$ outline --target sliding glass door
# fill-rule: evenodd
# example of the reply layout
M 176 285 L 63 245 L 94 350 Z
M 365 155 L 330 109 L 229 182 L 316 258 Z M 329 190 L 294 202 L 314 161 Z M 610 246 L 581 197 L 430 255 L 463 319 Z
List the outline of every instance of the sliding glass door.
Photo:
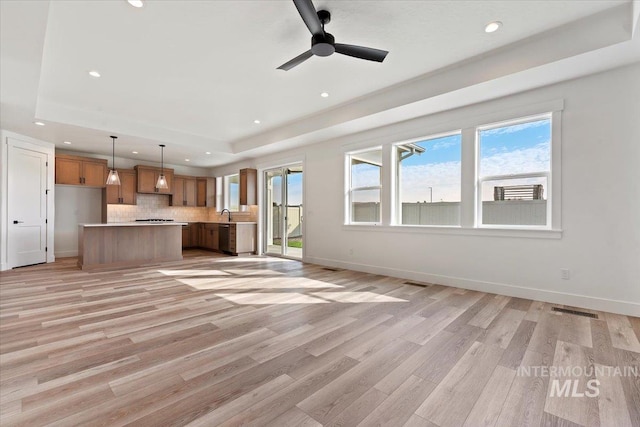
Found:
M 265 190 L 265 217 L 264 250 L 266 254 L 284 256 L 296 258 L 302 258 L 303 252 L 303 172 L 302 165 L 291 166 L 267 170 L 264 174 Z

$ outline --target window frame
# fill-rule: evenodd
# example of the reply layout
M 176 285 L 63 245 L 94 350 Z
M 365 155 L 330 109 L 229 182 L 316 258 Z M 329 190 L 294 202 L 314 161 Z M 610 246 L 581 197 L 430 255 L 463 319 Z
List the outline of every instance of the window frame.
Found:
M 230 189 L 231 179 L 236 176 L 238 177 L 238 187 L 239 185 L 239 172 L 234 174 L 224 175 L 220 181 L 222 181 L 222 189 L 221 193 L 222 209 L 217 210 L 220 212 L 225 209 L 227 209 L 232 212 L 242 212 L 241 207 L 239 203 L 239 187 L 238 190 L 238 210 L 232 210 L 231 208 L 230 201 L 231 193 Z M 220 190 L 219 188 L 216 190 Z
M 376 146 L 345 153 L 345 180 L 346 184 L 345 199 L 345 225 L 381 225 L 383 220 L 382 216 L 383 212 L 383 197 L 384 163 L 383 146 Z M 375 165 L 380 167 L 380 184 L 376 186 L 371 186 L 353 187 L 352 172 L 352 159 L 359 154 L 365 153 L 371 151 L 381 151 L 381 161 L 380 165 Z M 358 221 L 353 221 L 353 195 L 354 191 L 366 191 L 368 190 L 378 190 L 380 195 L 380 203 L 378 215 L 380 219 L 378 222 Z M 369 163 L 373 165 L 374 163 Z
M 412 144 L 446 137 L 456 135 L 460 135 L 460 161 L 461 165 L 460 178 L 460 190 L 461 194 L 460 209 L 462 209 L 462 186 L 463 168 L 462 164 L 463 144 L 463 133 L 462 129 L 457 129 L 449 131 L 441 132 L 428 135 L 423 137 L 392 143 L 392 160 L 394 168 L 393 177 L 393 185 L 395 192 L 393 198 L 393 208 L 394 220 L 392 225 L 396 226 L 413 227 L 453 227 L 457 228 L 461 226 L 462 218 L 460 218 L 460 223 L 456 225 L 420 224 L 402 224 L 402 217 L 401 185 L 400 180 L 400 166 L 397 147 L 400 145 Z
M 475 206 L 475 228 L 500 229 L 531 230 L 551 230 L 553 225 L 553 184 L 552 180 L 553 160 L 554 134 L 554 113 L 551 111 L 549 112 L 506 120 L 483 125 L 475 126 L 476 177 Z M 481 157 L 480 152 L 481 148 L 480 133 L 483 131 L 538 121 L 549 119 L 550 124 L 549 171 L 512 174 L 506 174 L 482 176 L 480 167 L 481 161 Z M 487 181 L 500 180 L 506 180 L 524 179 L 528 178 L 547 178 L 546 195 L 546 225 L 504 224 L 483 224 L 483 215 L 482 184 Z
M 556 239 L 562 238 L 562 113 L 564 109 L 564 99 L 557 98 L 537 103 L 524 105 L 508 101 L 492 101 L 477 107 L 467 109 L 468 113 L 457 114 L 458 118 L 452 119 L 448 112 L 416 118 L 403 125 L 392 125 L 383 132 L 373 133 L 369 139 L 343 144 L 344 165 L 344 216 L 343 231 L 382 232 L 455 235 Z M 550 168 L 547 195 L 547 227 L 542 226 L 478 224 L 477 201 L 479 162 L 477 128 L 519 121 L 548 115 L 551 119 Z M 397 173 L 393 145 L 401 142 L 426 140 L 425 135 L 442 135 L 456 132 L 450 129 L 460 129 L 462 138 L 461 149 L 461 186 L 460 226 L 434 225 L 403 225 L 397 214 Z M 372 150 L 382 147 L 381 211 L 381 223 L 352 223 L 350 219 L 351 211 L 349 194 L 350 182 L 350 154 Z M 422 133 L 420 129 L 432 130 Z

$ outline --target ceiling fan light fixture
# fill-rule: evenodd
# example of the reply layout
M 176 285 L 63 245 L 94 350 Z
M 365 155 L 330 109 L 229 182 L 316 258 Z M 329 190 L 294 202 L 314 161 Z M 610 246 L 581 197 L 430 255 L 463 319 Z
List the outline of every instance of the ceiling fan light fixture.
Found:
M 101 77 L 101 75 L 98 71 L 94 70 L 92 70 L 87 73 L 92 77 L 97 78 Z
M 329 94 L 327 92 L 323 92 L 319 95 L 324 98 L 330 97 L 329 96 Z
M 491 33 L 495 32 L 502 26 L 502 22 L 500 21 L 495 21 L 488 23 L 485 27 L 485 32 L 487 33 Z
M 161 172 L 159 176 L 156 184 L 156 188 L 161 189 L 168 189 L 168 185 L 167 180 L 164 174 L 163 165 L 164 167 L 163 154 L 165 145 L 164 144 L 160 144 L 161 150 Z

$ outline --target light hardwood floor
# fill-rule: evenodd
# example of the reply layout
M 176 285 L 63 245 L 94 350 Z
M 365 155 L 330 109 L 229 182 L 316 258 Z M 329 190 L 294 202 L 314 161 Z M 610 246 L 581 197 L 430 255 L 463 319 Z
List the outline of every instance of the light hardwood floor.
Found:
M 627 371 L 640 370 L 640 319 L 596 311 L 598 319 L 552 312 L 550 304 L 435 285 L 416 286 L 399 279 L 349 271 L 334 271 L 290 260 L 262 257 L 229 257 L 191 250 L 182 261 L 109 272 L 88 273 L 78 270 L 73 259 L 0 273 L 0 422 L 1 426 L 78 425 L 200 426 L 369 426 L 640 426 L 640 378 L 596 372 L 576 377 L 579 392 L 585 392 L 588 380 L 599 380 L 598 397 L 551 397 L 552 383 L 575 377 L 526 374 L 522 367 L 618 367 Z

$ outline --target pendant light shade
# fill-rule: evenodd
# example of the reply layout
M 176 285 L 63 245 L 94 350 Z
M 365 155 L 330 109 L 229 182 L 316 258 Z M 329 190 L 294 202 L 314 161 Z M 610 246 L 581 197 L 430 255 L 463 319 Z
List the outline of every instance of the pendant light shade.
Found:
M 168 184 L 166 178 L 164 174 L 163 165 L 163 154 L 165 145 L 164 144 L 160 144 L 161 150 L 161 173 L 158 178 L 156 185 L 156 188 L 161 189 L 166 189 L 168 188 Z
M 115 167 L 115 140 L 118 138 L 115 136 L 111 136 L 112 140 L 112 168 L 109 173 L 106 183 L 106 185 L 121 185 L 120 179 L 117 171 Z

